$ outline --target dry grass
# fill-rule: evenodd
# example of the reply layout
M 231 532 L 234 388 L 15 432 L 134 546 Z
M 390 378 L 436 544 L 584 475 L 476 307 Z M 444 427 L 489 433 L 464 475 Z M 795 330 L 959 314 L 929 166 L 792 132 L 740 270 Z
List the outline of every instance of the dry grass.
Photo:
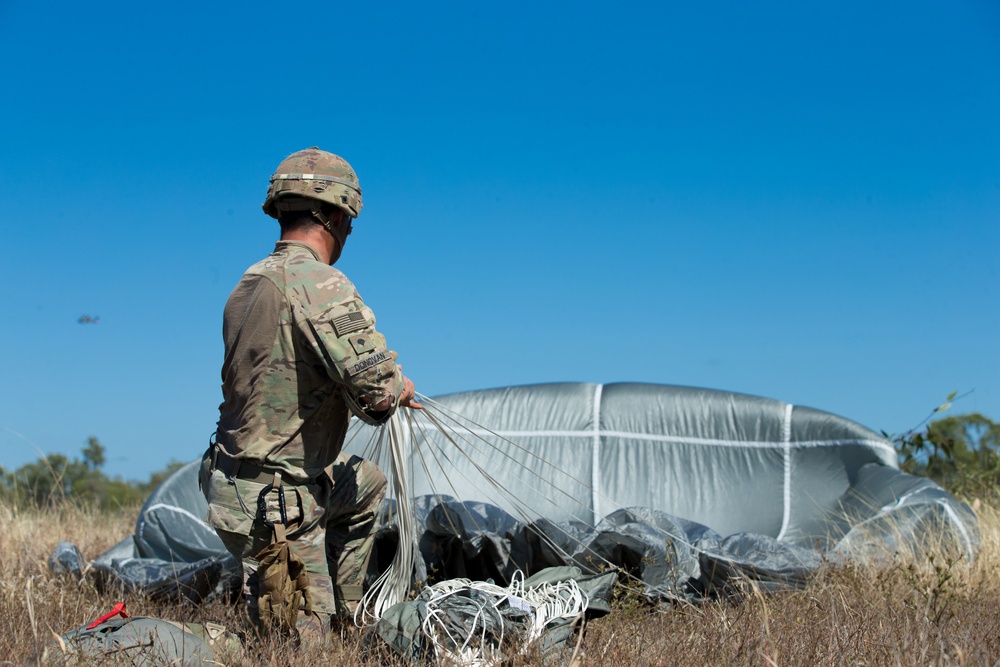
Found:
M 590 624 L 580 646 L 584 665 L 998 665 L 1000 656 L 1000 511 L 985 505 L 980 510 L 983 545 L 975 564 L 951 560 L 943 552 L 916 562 L 890 564 L 877 571 L 847 566 L 828 566 L 805 589 L 764 596 L 749 585 L 741 599 L 667 608 L 651 608 L 626 587 L 621 588 L 614 613 Z M 89 559 L 98 555 L 131 532 L 137 511 L 108 514 L 67 506 L 45 512 L 0 508 L 0 657 L 0 664 L 34 664 L 41 646 L 113 608 L 116 597 L 98 594 L 89 586 L 50 575 L 46 561 L 59 539 L 75 542 Z M 311 665 L 315 664 L 378 665 L 391 662 L 385 654 L 362 657 L 357 634 L 329 648 L 306 647 L 296 652 L 283 645 L 232 656 L 234 662 L 251 665 Z M 215 621 L 239 628 L 235 608 L 221 603 L 199 606 L 187 604 L 157 605 L 141 598 L 127 598 L 130 613 L 197 622 Z M 536 656 L 514 659 L 513 665 L 540 664 Z M 122 658 L 104 661 L 108 664 L 131 664 Z

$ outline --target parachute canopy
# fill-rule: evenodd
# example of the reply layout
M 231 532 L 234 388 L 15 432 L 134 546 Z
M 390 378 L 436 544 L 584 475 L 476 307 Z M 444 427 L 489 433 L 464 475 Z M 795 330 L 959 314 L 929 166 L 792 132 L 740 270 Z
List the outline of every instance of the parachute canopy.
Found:
M 420 552 L 414 577 L 426 580 L 428 571 L 443 578 L 463 576 L 508 580 L 515 569 L 530 573 L 553 565 L 593 566 L 594 559 L 629 569 L 643 580 L 651 597 L 698 597 L 724 586 L 735 577 L 751 577 L 768 584 L 796 584 L 829 557 L 891 558 L 898 552 L 941 543 L 973 559 L 979 544 L 975 514 L 932 482 L 899 472 L 891 442 L 854 422 L 825 412 L 758 397 L 713 390 L 637 383 L 607 384 L 563 383 L 462 392 L 427 401 L 427 411 L 404 411 L 409 421 L 409 482 L 415 501 Z M 208 509 L 197 487 L 197 461 L 178 471 L 150 496 L 138 519 L 135 534 L 95 561 L 95 569 L 127 586 L 157 591 L 157 570 L 173 585 L 186 576 L 201 597 L 213 580 L 232 583 L 235 564 L 202 519 Z M 385 565 L 397 539 L 391 503 L 383 514 L 378 561 Z M 358 423 L 346 450 L 363 455 L 380 436 L 377 431 Z M 73 570 L 66 552 L 53 554 L 53 565 Z
M 624 507 L 646 507 L 702 524 L 722 535 L 753 533 L 805 547 L 838 542 L 857 524 L 918 506 L 951 524 L 966 551 L 973 548 L 969 512 L 931 482 L 899 472 L 895 448 L 884 437 L 856 423 L 829 413 L 761 397 L 707 389 L 638 383 L 607 384 L 565 383 L 501 388 L 453 394 L 436 399 L 455 421 L 477 437 L 456 444 L 466 456 L 432 457 L 426 450 L 450 451 L 441 432 L 424 424 L 412 445 L 412 459 L 422 458 L 428 466 L 414 465 L 413 495 L 441 493 L 465 500 L 487 501 L 524 520 L 526 511 L 554 521 L 574 520 L 596 526 L 604 516 Z M 354 438 L 347 449 L 361 455 L 363 438 Z

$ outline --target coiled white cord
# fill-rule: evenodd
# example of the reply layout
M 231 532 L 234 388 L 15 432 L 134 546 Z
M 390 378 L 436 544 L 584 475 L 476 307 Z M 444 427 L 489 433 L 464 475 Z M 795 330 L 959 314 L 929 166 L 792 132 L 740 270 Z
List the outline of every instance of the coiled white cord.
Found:
M 524 588 L 524 574 L 517 570 L 512 577 L 511 585 L 507 587 L 465 579 L 454 579 L 441 582 L 424 589 L 423 595 L 426 604 L 427 614 L 421 629 L 433 646 L 438 659 L 469 667 L 483 667 L 494 664 L 504 657 L 498 652 L 503 643 L 504 620 L 499 608 L 503 601 L 530 614 L 531 623 L 525 643 L 520 650 L 523 654 L 529 644 L 540 637 L 548 625 L 556 621 L 576 618 L 586 610 L 590 599 L 573 580 L 542 584 L 529 588 Z M 471 590 L 477 591 L 486 600 L 482 602 L 467 597 L 463 602 L 477 607 L 468 636 L 457 638 L 444 620 L 448 611 L 441 603 L 450 597 Z M 488 642 L 488 617 L 492 617 L 494 627 L 500 627 L 500 636 L 495 643 Z

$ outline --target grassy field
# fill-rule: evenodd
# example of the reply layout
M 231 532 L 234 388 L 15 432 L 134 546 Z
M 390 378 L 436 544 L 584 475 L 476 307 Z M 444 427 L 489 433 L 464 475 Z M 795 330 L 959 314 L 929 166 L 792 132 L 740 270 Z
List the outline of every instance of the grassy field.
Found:
M 571 646 L 579 665 L 1000 665 L 1000 513 L 992 503 L 978 507 L 982 533 L 982 549 L 976 562 L 953 561 L 941 552 L 915 561 L 891 563 L 878 570 L 840 566 L 823 569 L 805 589 L 765 595 L 749 585 L 739 600 L 715 601 L 693 606 L 649 607 L 625 586 L 620 588 L 613 613 L 590 623 L 578 646 Z M 85 624 L 111 609 L 119 598 L 97 594 L 90 585 L 50 575 L 46 561 L 59 539 L 76 543 L 87 558 L 94 558 L 132 532 L 137 512 L 102 513 L 65 505 L 46 511 L 0 507 L 0 624 L 0 664 L 36 664 L 42 648 L 58 635 Z M 229 656 L 228 663 L 252 665 L 377 665 L 391 662 L 385 654 L 363 654 L 358 633 L 328 648 L 306 647 L 296 652 L 285 646 L 273 646 Z M 130 613 L 195 622 L 219 622 L 235 628 L 240 624 L 233 607 L 221 603 L 160 605 L 132 596 L 126 600 Z M 512 665 L 541 664 L 530 652 L 506 663 Z M 110 657 L 101 664 L 133 664 L 127 659 Z M 574 655 L 568 654 L 555 664 L 568 664 Z M 64 661 L 56 649 L 57 664 Z

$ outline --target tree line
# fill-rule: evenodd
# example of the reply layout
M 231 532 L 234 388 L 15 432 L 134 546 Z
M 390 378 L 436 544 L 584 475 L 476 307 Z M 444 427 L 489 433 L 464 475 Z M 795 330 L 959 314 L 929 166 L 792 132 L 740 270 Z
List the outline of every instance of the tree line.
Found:
M 114 509 L 138 505 L 167 477 L 182 466 L 184 462 L 172 461 L 163 469 L 153 473 L 147 482 L 127 481 L 117 477 L 111 478 L 101 469 L 106 462 L 105 448 L 96 437 L 90 436 L 79 458 L 71 458 L 59 453 L 49 454 L 9 472 L 0 465 L 0 499 L 6 504 L 43 506 L 52 506 L 69 500 L 106 509 Z

